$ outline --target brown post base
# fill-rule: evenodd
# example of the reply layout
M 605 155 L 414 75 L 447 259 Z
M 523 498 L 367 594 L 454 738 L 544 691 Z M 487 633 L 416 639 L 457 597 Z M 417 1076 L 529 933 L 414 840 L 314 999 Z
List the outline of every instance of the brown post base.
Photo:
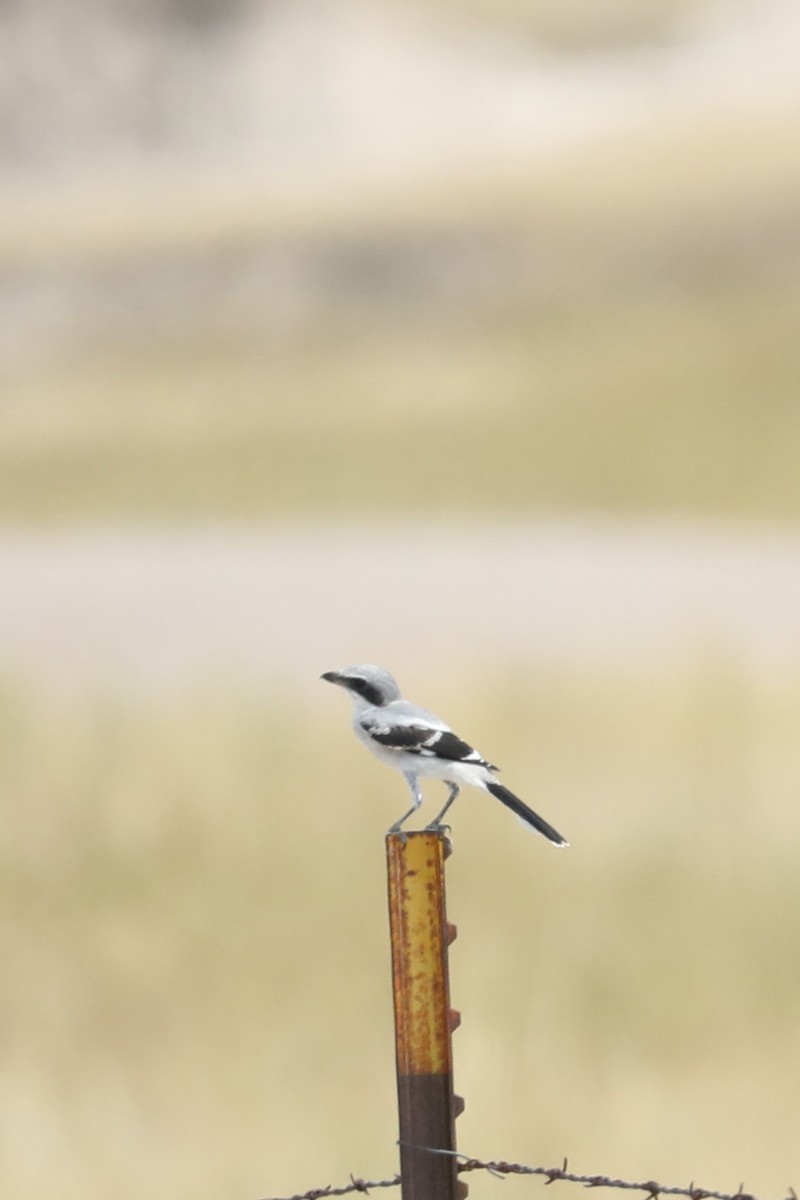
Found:
M 452 1073 L 397 1075 L 399 1110 L 405 1114 L 403 1140 L 400 1145 L 400 1164 L 404 1195 L 419 1197 L 447 1197 L 457 1195 L 457 1161 L 454 1155 L 431 1153 L 426 1147 L 449 1147 L 453 1144 Z

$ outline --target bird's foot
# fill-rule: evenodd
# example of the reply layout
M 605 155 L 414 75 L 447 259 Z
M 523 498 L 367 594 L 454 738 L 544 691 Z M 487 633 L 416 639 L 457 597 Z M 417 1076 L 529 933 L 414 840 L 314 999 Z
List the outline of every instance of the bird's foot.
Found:
M 429 832 L 448 835 L 451 833 L 451 826 L 443 822 L 437 821 L 433 821 L 426 826 L 424 832 Z

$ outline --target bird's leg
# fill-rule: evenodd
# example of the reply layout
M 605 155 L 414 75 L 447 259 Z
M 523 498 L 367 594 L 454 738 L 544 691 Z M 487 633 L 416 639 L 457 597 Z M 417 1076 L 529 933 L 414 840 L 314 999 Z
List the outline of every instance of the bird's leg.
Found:
M 402 826 L 406 820 L 415 813 L 422 803 L 423 797 L 419 788 L 417 775 L 412 772 L 404 772 L 404 776 L 411 792 L 413 801 L 412 807 L 387 830 L 387 835 L 398 834 L 405 839 L 405 835 Z
M 442 820 L 448 810 L 458 795 L 460 790 L 458 786 L 454 783 L 449 783 L 449 793 L 447 801 L 435 819 L 426 827 L 426 831 L 437 831 L 450 827 L 443 825 Z

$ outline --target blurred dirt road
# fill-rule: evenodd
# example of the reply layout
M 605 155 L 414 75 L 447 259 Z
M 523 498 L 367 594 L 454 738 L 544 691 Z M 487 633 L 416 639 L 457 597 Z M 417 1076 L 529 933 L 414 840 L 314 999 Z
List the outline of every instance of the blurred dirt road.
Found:
M 755 527 L 747 531 L 660 521 L 625 523 L 586 519 L 470 528 L 465 525 L 345 527 L 335 526 L 211 527 L 192 530 L 3 533 L 0 543 L 0 675 L 60 690 L 104 685 L 120 691 L 179 687 L 209 679 L 241 680 L 271 691 L 278 683 L 302 688 L 325 669 L 353 661 L 377 661 L 389 665 L 411 689 L 416 678 L 445 670 L 463 681 L 520 667 L 649 672 L 703 656 L 731 660 L 746 671 L 791 678 L 800 666 L 800 533 Z

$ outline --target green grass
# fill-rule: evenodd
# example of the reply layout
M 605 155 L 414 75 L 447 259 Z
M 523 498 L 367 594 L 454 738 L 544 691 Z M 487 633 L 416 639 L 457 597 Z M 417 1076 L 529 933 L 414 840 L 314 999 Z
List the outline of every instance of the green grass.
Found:
M 0 1085 L 0 1176 L 5 1197 L 57 1191 L 64 1200 L 190 1195 L 198 1200 L 286 1194 L 358 1173 L 379 1178 L 395 1170 L 395 1113 L 382 831 L 403 803 L 402 785 L 359 750 L 335 713 L 311 742 L 306 730 L 322 716 L 299 698 L 281 706 L 219 685 L 202 697 L 152 701 L 99 697 L 65 705 L 7 686 L 0 707 L 0 790 L 4 797 L 0 921 L 4 960 L 0 1002 L 6 1049 Z M 799 690 L 758 687 L 723 662 L 642 683 L 554 676 L 531 682 L 496 680 L 497 696 L 512 690 L 518 727 L 506 728 L 461 693 L 450 706 L 504 758 L 505 776 L 571 837 L 563 853 L 524 833 L 504 809 L 466 792 L 454 817 L 455 853 L 448 866 L 450 917 L 460 928 L 451 954 L 453 1001 L 464 1017 L 455 1041 L 457 1085 L 469 1101 L 458 1138 L 468 1152 L 556 1164 L 567 1153 L 573 1167 L 735 1189 L 742 1177 L 760 1195 L 782 1194 L 797 1159 L 792 1060 L 797 1048 L 798 875 L 795 749 Z M 509 1182 L 504 1190 L 523 1197 L 530 1188 Z

